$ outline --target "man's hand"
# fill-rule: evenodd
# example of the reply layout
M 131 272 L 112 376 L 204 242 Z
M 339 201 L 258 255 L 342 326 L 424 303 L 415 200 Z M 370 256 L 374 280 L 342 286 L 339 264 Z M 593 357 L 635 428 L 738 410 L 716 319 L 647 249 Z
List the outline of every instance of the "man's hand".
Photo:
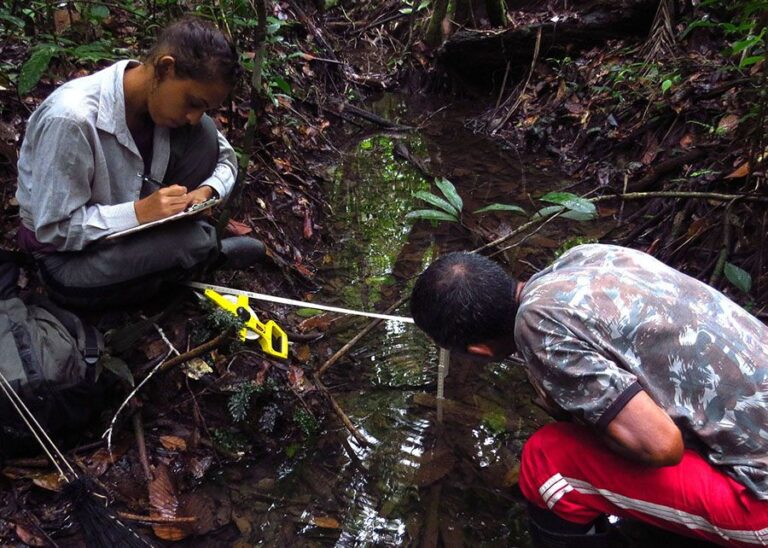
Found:
M 142 224 L 165 218 L 178 213 L 184 210 L 190 202 L 189 194 L 186 192 L 186 188 L 180 185 L 172 185 L 160 189 L 148 196 L 134 203 L 135 212 L 138 222 Z
M 647 393 L 641 391 L 635 395 L 607 426 L 605 441 L 612 450 L 632 460 L 657 467 L 674 465 L 678 463 L 682 457 L 684 448 L 681 432 L 670 416 L 653 401 Z

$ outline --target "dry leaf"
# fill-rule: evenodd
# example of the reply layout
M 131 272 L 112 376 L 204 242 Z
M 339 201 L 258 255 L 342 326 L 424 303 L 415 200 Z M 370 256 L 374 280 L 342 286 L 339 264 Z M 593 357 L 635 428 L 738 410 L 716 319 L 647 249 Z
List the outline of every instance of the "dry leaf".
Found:
M 178 517 L 179 503 L 168 467 L 161 463 L 154 469 L 154 478 L 149 484 L 150 514 L 154 517 L 161 517 L 173 519 Z M 159 539 L 174 541 L 183 539 L 190 534 L 179 525 L 169 524 L 157 524 L 152 527 L 155 534 Z
M 743 178 L 750 174 L 750 166 L 748 162 L 742 164 L 732 172 L 729 175 L 725 176 L 725 179 Z
M 177 436 L 167 435 L 160 437 L 160 441 L 164 448 L 171 451 L 186 451 L 187 448 L 187 444 L 186 440 Z
M 432 450 L 425 453 L 421 458 L 421 464 L 414 478 L 414 484 L 420 487 L 425 487 L 441 479 L 453 469 L 456 463 L 456 457 L 449 451 L 445 449 L 441 450 Z
M 739 116 L 734 114 L 728 114 L 722 117 L 717 128 L 720 134 L 724 133 L 727 134 L 732 132 L 738 127 L 739 121 Z
M 311 350 L 308 344 L 300 344 L 293 347 L 293 352 L 295 357 L 299 362 L 304 363 L 308 362 L 311 356 Z
M 680 146 L 683 148 L 687 149 L 691 147 L 694 143 L 694 136 L 690 133 L 686 133 L 679 141 Z
M 66 482 L 58 472 L 54 472 L 35 477 L 33 479 L 33 483 L 38 486 L 49 491 L 57 492 L 61 491 Z
M 323 332 L 327 331 L 330 325 L 335 319 L 328 314 L 323 314 L 315 316 L 306 319 L 298 325 L 298 330 L 303 333 L 307 332 L 314 329 Z
M 303 389 L 305 381 L 304 376 L 304 371 L 299 367 L 293 365 L 289 365 L 288 380 L 291 385 L 299 390 Z
M 511 487 L 517 484 L 519 480 L 520 468 L 520 464 L 516 463 L 513 467 L 509 468 L 506 472 L 503 481 L 503 487 Z
M 167 354 L 169 350 L 167 343 L 161 339 L 156 339 L 149 343 L 143 350 L 144 353 L 148 360 L 153 360 L 159 357 Z
M 48 542 L 46 538 L 39 533 L 33 531 L 33 528 L 24 524 L 16 523 L 15 532 L 21 541 L 27 545 L 32 546 L 47 546 Z
M 188 377 L 194 380 L 200 380 L 205 375 L 213 372 L 213 370 L 209 364 L 203 359 L 199 357 L 195 357 L 184 364 L 184 371 L 187 376 Z
M 227 234 L 238 236 L 241 236 L 249 234 L 253 232 L 253 228 L 249 226 L 244 223 L 237 221 L 230 218 L 225 228 Z
M 339 521 L 332 517 L 326 516 L 312 516 L 310 523 L 318 527 L 330 529 L 339 529 L 341 526 Z

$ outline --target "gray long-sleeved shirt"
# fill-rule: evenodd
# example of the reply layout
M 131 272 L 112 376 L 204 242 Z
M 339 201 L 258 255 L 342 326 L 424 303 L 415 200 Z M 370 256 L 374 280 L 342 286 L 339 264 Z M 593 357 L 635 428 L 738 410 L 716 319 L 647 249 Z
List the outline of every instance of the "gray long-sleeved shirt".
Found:
M 127 65 L 137 61 L 121 61 L 92 75 L 73 80 L 56 89 L 38 108 L 30 118 L 18 162 L 18 187 L 16 196 L 19 203 L 22 223 L 33 232 L 40 243 L 53 245 L 58 251 L 74 251 L 83 249 L 87 244 L 108 234 L 138 226 L 133 202 L 139 199 L 144 175 L 162 181 L 168 166 L 170 154 L 170 129 L 155 126 L 151 169 L 149 174 L 144 173 L 144 163 L 126 123 L 123 78 Z M 237 161 L 233 148 L 219 132 L 219 160 L 213 172 L 202 184 L 210 186 L 221 196 L 228 194 L 234 183 L 237 171 Z

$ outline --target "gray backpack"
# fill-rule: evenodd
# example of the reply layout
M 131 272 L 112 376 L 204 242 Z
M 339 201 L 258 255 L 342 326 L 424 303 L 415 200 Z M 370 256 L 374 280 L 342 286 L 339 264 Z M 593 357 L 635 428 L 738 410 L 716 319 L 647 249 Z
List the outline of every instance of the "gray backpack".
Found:
M 78 429 L 90 418 L 95 394 L 98 390 L 95 380 L 95 366 L 103 349 L 103 338 L 99 332 L 85 323 L 76 315 L 59 307 L 41 296 L 23 300 L 19 297 L 17 283 L 19 269 L 14 263 L 0 263 L 0 372 L 22 398 L 40 423 L 53 433 L 67 429 Z M 9 436 L 26 436 L 23 424 L 4 393 L 0 390 L 0 440 Z

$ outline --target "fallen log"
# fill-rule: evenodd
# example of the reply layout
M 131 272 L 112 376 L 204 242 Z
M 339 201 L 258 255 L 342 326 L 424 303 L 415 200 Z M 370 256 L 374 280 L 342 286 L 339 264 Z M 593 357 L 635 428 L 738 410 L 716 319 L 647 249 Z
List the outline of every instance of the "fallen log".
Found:
M 614 2 L 590 2 L 578 12 L 568 13 L 555 17 L 543 12 L 539 21 L 501 31 L 460 30 L 445 42 L 439 54 L 440 61 L 446 66 L 466 75 L 488 74 L 504 69 L 509 62 L 513 69 L 522 69 L 529 64 L 540 28 L 542 57 L 550 57 L 572 52 L 603 44 L 608 40 L 632 37 L 645 38 L 650 30 L 658 2 L 654 0 L 622 0 Z

